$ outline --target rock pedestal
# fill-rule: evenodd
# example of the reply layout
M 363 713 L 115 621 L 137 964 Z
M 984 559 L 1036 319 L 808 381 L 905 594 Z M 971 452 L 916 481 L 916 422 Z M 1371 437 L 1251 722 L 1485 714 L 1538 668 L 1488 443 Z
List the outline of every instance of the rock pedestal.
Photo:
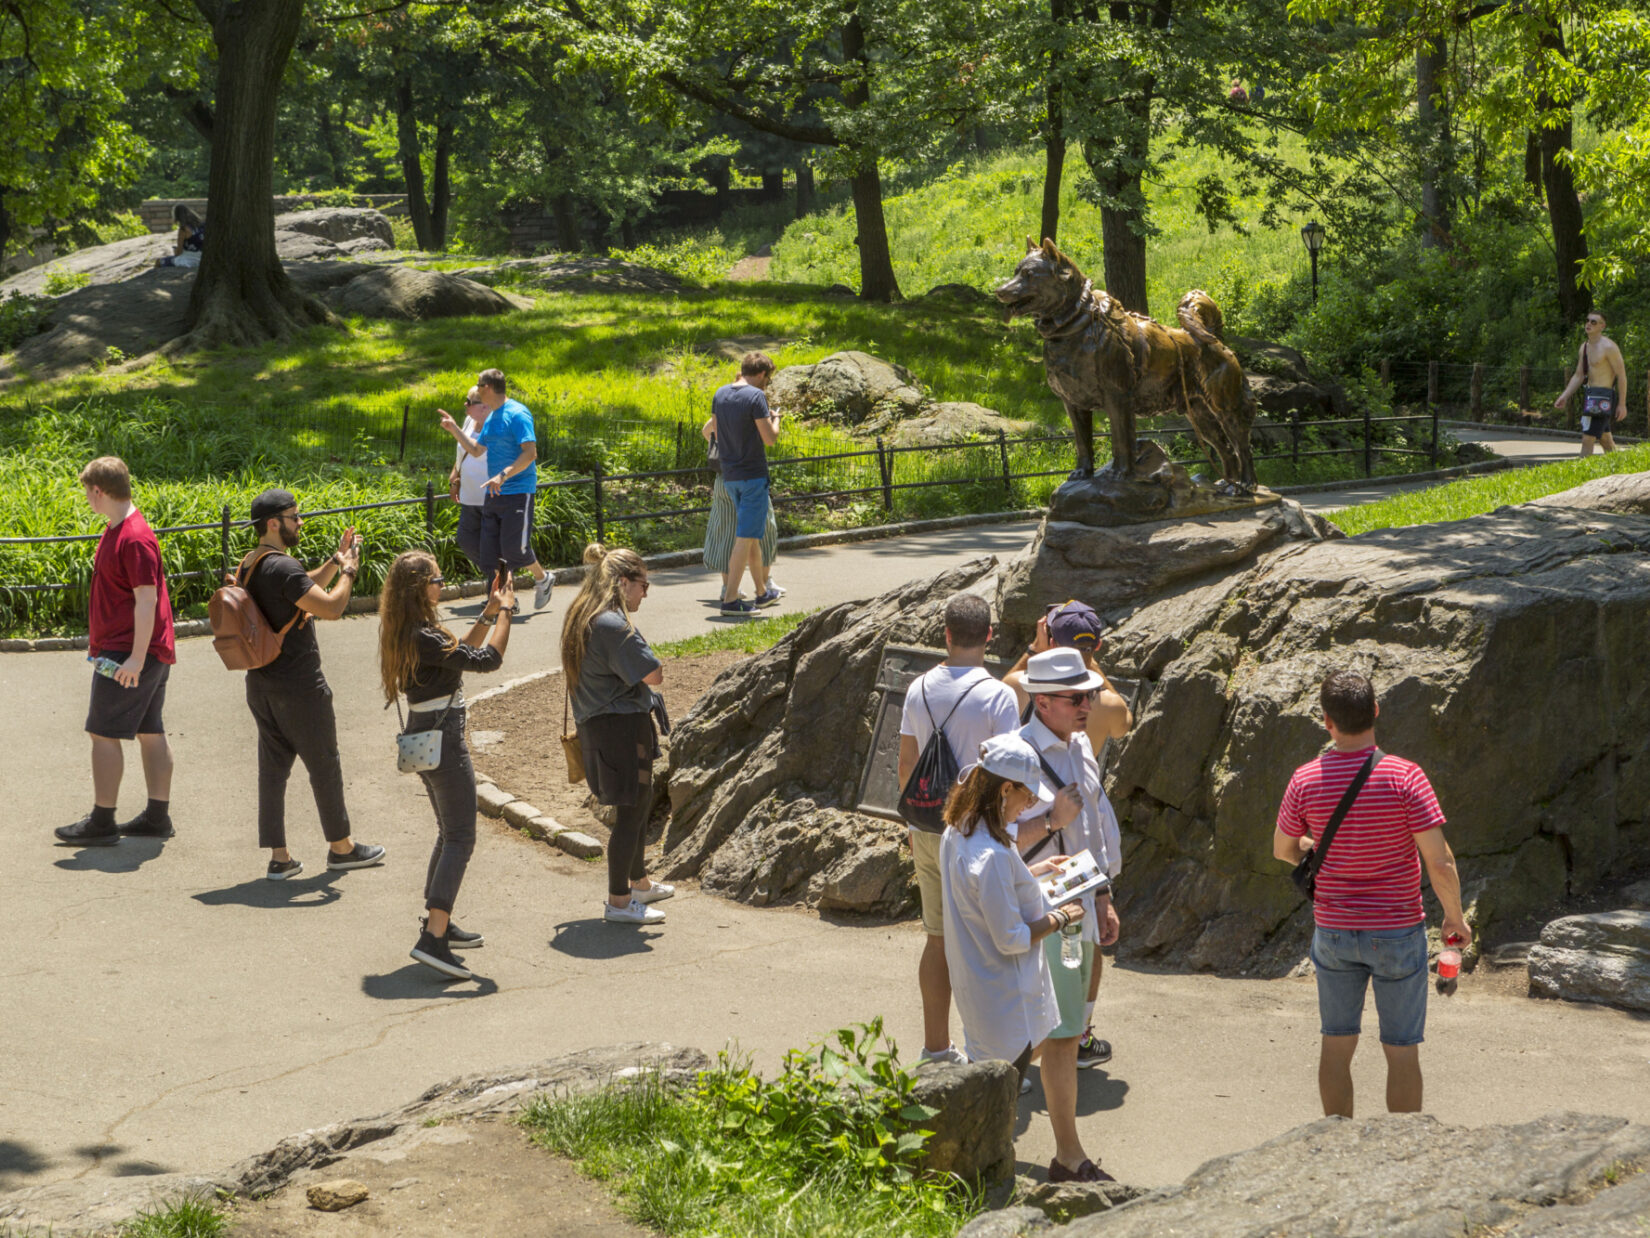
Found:
M 1099 528 L 1168 521 L 1182 521 L 1203 516 L 1250 512 L 1279 503 L 1279 496 L 1261 487 L 1247 494 L 1191 477 L 1183 466 L 1170 461 L 1158 444 L 1147 442 L 1136 456 L 1136 476 L 1125 477 L 1107 467 L 1089 478 L 1074 478 L 1061 485 L 1050 498 L 1048 519 Z
M 1531 992 L 1535 995 L 1610 1005 L 1631 1010 L 1650 1012 L 1650 910 L 1621 910 L 1603 913 L 1565 917 L 1545 925 L 1538 944 L 1529 951 L 1528 962 Z

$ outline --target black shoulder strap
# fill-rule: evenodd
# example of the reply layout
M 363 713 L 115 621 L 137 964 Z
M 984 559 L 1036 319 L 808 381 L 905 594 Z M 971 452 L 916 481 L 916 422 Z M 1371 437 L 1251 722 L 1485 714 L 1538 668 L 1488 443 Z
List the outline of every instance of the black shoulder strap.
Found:
M 1058 840 L 1059 853 L 1064 851 L 1063 830 L 1056 830 L 1037 843 L 1022 857 L 1027 863 L 1031 862 L 1047 848 Z M 1051 766 L 1043 752 L 1038 749 L 1038 760 L 1044 772 L 1054 785 L 1056 791 L 1063 789 L 1066 784 Z
M 948 712 L 943 721 L 936 722 L 926 698 L 926 675 L 919 682 L 919 689 L 925 711 L 928 715 L 935 734 L 946 738 L 944 729 L 946 725 L 966 698 L 982 680 L 977 680 L 968 686 Z
M 1313 849 L 1311 871 L 1315 874 L 1322 871 L 1323 858 L 1333 840 L 1338 829 L 1374 768 L 1385 755 L 1378 747 L 1373 749 L 1342 797 L 1325 828 L 1321 839 Z

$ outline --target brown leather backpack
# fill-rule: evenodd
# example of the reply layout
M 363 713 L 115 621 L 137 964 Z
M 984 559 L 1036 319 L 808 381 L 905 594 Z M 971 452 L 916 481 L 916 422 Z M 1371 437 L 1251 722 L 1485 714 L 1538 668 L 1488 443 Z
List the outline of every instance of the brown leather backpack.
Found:
M 301 610 L 279 630 L 273 628 L 244 586 L 251 572 L 264 557 L 277 551 L 261 545 L 242 559 L 235 574 L 225 578 L 225 584 L 215 592 L 209 602 L 208 614 L 215 649 L 227 668 L 233 670 L 250 670 L 266 666 L 279 656 L 285 637 L 294 624 L 308 621 L 309 615 Z

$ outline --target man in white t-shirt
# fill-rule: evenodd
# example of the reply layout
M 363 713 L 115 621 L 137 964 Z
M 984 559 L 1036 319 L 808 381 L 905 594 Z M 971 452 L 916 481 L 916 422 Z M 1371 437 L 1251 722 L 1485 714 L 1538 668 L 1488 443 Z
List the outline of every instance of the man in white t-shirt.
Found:
M 449 496 L 462 507 L 455 539 L 459 548 L 485 577 L 492 569 L 481 562 L 480 540 L 485 493 L 484 486 L 490 474 L 485 456 L 472 457 L 461 446 L 456 449 L 455 461 L 449 476 Z M 471 387 L 465 399 L 463 432 L 473 438 L 479 433 L 488 415 L 488 406 L 481 401 L 479 387 Z
M 993 736 L 1011 732 L 1019 728 L 1015 693 L 984 670 L 985 650 L 992 634 L 989 605 L 978 595 L 963 593 L 950 598 L 944 614 L 947 658 L 908 687 L 903 710 L 898 767 L 899 785 L 905 787 L 936 727 L 942 727 L 960 772 L 978 762 L 981 743 Z M 965 1061 L 948 1034 L 951 987 L 945 953 L 939 849 L 941 834 L 912 828 L 909 833 L 920 896 L 923 925 L 927 938 L 918 969 L 924 1024 L 923 1060 Z

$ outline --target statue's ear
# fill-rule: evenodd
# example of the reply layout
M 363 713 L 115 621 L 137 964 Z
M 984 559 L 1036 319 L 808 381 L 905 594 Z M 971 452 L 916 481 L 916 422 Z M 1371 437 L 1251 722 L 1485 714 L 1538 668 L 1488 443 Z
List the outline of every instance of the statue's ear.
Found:
M 1051 261 L 1059 263 L 1064 261 L 1064 257 L 1051 239 L 1045 238 L 1042 243 L 1041 250 L 1044 256 Z
M 1026 238 L 1027 250 L 1028 254 L 1037 252 L 1039 248 L 1036 241 L 1032 235 L 1027 234 Z

